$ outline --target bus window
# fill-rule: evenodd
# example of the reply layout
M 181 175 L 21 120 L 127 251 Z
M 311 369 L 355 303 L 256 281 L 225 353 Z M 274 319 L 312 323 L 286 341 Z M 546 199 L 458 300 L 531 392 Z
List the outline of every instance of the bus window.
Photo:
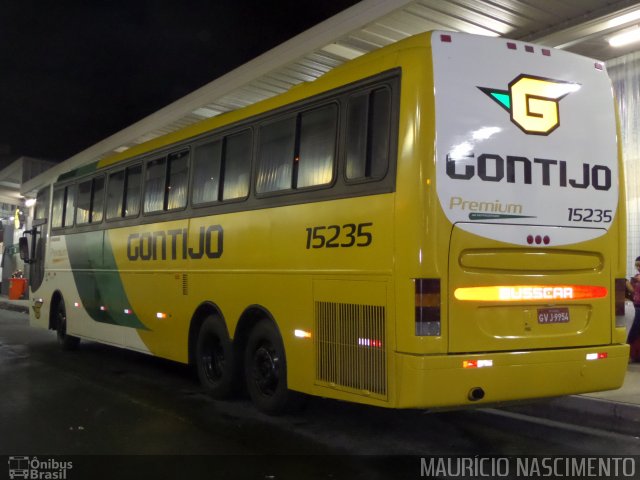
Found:
M 78 225 L 90 223 L 91 199 L 93 180 L 89 180 L 78 184 L 78 196 L 76 217 L 76 221 Z
M 166 207 L 167 210 L 171 210 L 185 207 L 187 202 L 188 176 L 188 172 L 189 150 L 183 150 L 169 155 L 168 160 L 168 177 Z
M 329 105 L 321 108 L 302 113 L 300 125 L 300 143 L 298 157 L 297 188 L 328 184 L 332 181 L 335 149 L 337 109 L 336 105 Z
M 108 220 L 121 217 L 124 192 L 125 176 L 125 170 L 120 170 L 122 171 L 115 172 L 109 175 L 109 180 L 107 194 L 106 216 Z
M 240 133 L 228 136 L 225 140 L 225 148 L 224 173 L 222 199 L 227 200 L 242 198 L 246 197 L 249 192 L 250 160 L 251 158 L 251 131 L 247 130 Z
M 194 162 L 193 185 L 192 201 L 194 205 L 218 201 L 219 193 L 219 179 L 221 163 L 222 147 L 222 141 L 218 140 L 213 142 L 198 146 L 195 150 L 194 155 Z
M 166 158 L 161 158 L 147 162 L 145 181 L 144 212 L 155 212 L 163 210 L 164 204 L 164 199 L 166 180 Z
M 59 228 L 63 227 L 64 212 L 65 198 L 65 187 L 55 189 L 53 196 L 52 220 L 51 224 L 53 228 Z
M 379 179 L 385 175 L 388 167 L 389 155 L 390 120 L 390 91 L 386 88 L 380 88 L 369 92 L 356 95 L 349 99 L 347 117 L 346 176 L 348 180 L 356 181 L 360 180 Z
M 103 217 L 105 180 L 104 176 L 100 176 L 93 179 L 93 188 L 92 203 L 90 223 L 98 223 L 102 221 Z
M 74 220 L 74 212 L 76 196 L 76 185 L 70 185 L 66 187 L 65 211 L 64 216 L 64 227 L 68 227 L 73 226 Z
M 44 188 L 38 192 L 37 197 L 34 215 L 34 220 L 42 220 L 48 218 L 49 202 L 49 188 Z
M 126 171 L 124 197 L 124 209 L 122 213 L 122 217 L 133 217 L 138 215 L 140 210 L 142 167 L 141 165 L 136 165 L 127 168 Z
M 260 131 L 259 160 L 257 183 L 257 193 L 264 193 L 292 189 L 292 178 L 295 136 L 296 117 L 290 117 L 261 126 Z

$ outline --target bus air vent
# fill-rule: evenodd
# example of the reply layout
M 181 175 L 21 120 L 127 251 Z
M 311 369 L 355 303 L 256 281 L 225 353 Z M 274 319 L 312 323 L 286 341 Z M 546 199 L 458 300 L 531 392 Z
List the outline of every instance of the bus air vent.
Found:
M 182 274 L 182 293 L 184 296 L 188 295 L 188 275 L 186 274 Z
M 387 363 L 385 325 L 385 307 L 379 306 L 324 302 L 315 302 L 315 315 L 316 379 L 318 384 L 349 392 L 386 400 L 387 390 Z

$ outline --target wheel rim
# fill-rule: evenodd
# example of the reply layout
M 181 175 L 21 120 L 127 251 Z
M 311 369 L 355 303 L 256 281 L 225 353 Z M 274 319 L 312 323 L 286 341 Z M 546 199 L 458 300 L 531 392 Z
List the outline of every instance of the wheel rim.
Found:
M 279 357 L 276 351 L 271 345 L 263 344 L 257 348 L 254 354 L 253 361 L 253 380 L 256 386 L 261 393 L 266 396 L 272 396 L 275 392 L 279 383 Z
M 212 381 L 218 381 L 223 375 L 225 363 L 224 355 L 224 351 L 220 342 L 220 340 L 214 337 L 208 337 L 203 344 L 201 358 L 204 372 L 207 378 Z
M 57 312 L 57 330 L 59 338 L 64 338 L 66 335 L 66 315 L 64 307 L 60 305 Z

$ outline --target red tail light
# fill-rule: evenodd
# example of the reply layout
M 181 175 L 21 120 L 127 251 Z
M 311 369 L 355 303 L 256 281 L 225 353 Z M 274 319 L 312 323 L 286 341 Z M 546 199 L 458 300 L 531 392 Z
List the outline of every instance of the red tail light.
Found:
M 440 300 L 440 279 L 415 279 L 415 332 L 416 336 L 437 336 L 441 335 Z

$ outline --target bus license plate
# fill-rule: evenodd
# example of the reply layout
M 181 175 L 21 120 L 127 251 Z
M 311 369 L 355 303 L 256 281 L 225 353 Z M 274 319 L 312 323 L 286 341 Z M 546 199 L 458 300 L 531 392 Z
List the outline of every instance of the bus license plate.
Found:
M 567 308 L 541 308 L 537 310 L 538 319 L 538 323 L 541 324 L 566 323 L 570 322 L 569 309 Z

